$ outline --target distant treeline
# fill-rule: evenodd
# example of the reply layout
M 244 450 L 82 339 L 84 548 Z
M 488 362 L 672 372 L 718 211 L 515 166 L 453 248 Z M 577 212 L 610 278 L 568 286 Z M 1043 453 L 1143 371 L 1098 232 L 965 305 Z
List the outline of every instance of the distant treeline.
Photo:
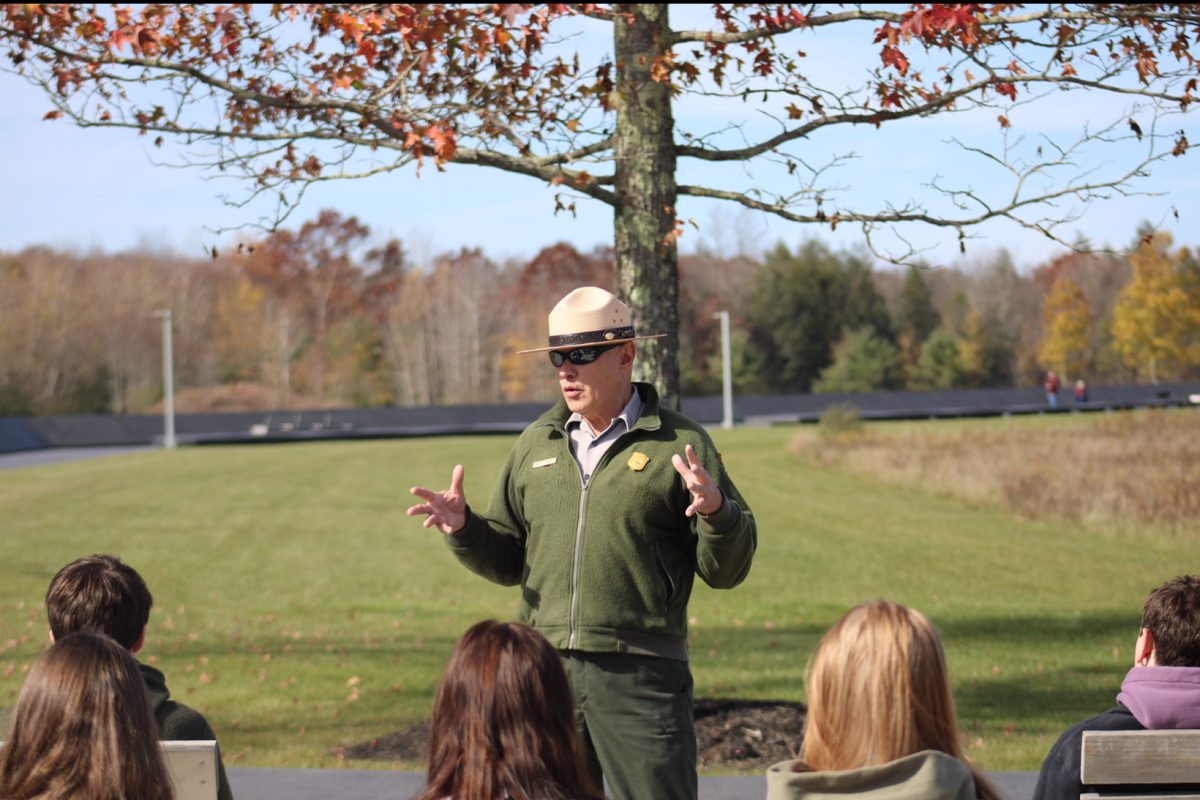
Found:
M 546 400 L 555 394 L 554 376 L 545 359 L 514 352 L 544 342 L 546 313 L 558 298 L 578 285 L 612 286 L 613 258 L 607 247 L 583 254 L 563 243 L 548 247 L 527 262 L 496 263 L 479 250 L 463 250 L 414 264 L 398 239 L 372 248 L 368 228 L 333 211 L 322 211 L 313 221 L 199 260 L 147 249 L 117 254 L 71 254 L 40 246 L 0 256 L 0 416 L 84 413 L 134 413 L 152 410 L 162 399 L 160 323 L 151 314 L 160 307 L 173 310 L 177 410 L 203 411 Z M 731 312 L 734 386 L 742 394 L 1031 385 L 1054 368 L 1065 381 L 1125 382 L 1200 378 L 1200 262 L 1189 248 L 1175 248 L 1167 237 L 1146 235 L 1132 257 L 1073 253 L 1019 272 L 1003 251 L 969 268 L 879 268 L 863 254 L 834 250 L 812 239 L 793 251 L 781 244 L 761 259 L 701 252 L 680 256 L 682 389 L 686 395 L 720 392 L 720 340 L 714 311 Z

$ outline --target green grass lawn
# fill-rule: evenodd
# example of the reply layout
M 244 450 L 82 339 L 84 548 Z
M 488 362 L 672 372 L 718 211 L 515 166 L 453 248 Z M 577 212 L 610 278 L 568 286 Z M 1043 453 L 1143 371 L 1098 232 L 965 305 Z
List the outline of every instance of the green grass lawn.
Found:
M 72 558 L 95 552 L 118 553 L 144 575 L 157 600 L 143 657 L 162 666 L 175 696 L 208 714 L 231 766 L 317 767 L 341 764 L 334 750 L 426 720 L 439 673 L 457 637 L 478 618 L 514 618 L 519 591 L 491 585 L 458 566 L 435 533 L 404 515 L 413 483 L 443 488 L 455 463 L 465 463 L 467 497 L 482 508 L 513 438 L 490 436 L 258 446 L 202 447 L 128 455 L 0 473 L 0 704 L 12 704 L 26 669 L 47 642 L 42 597 L 51 574 Z M 1142 601 L 1150 587 L 1195 567 L 1178 538 L 1104 535 L 1070 524 L 1022 521 L 997 511 L 802 465 L 784 450 L 795 429 L 773 428 L 714 432 L 732 475 L 758 517 L 760 541 L 754 568 L 744 585 L 730 592 L 698 585 L 692 600 L 692 658 L 697 694 L 752 699 L 803 699 L 803 671 L 820 634 L 850 605 L 882 595 L 926 611 L 943 633 L 970 755 L 986 770 L 1034 769 L 1065 725 L 1109 706 L 1132 657 Z

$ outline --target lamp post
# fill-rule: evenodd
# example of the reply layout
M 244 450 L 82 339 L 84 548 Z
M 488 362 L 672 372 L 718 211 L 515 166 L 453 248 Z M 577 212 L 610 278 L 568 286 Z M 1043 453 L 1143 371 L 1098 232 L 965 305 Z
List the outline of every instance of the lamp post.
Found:
M 162 319 L 163 343 L 164 421 L 164 433 L 163 442 L 165 448 L 173 450 L 176 446 L 173 389 L 173 355 L 172 332 L 172 312 L 168 309 L 161 309 L 154 312 L 153 316 Z
M 723 409 L 722 428 L 733 428 L 732 382 L 731 373 L 730 331 L 729 311 L 720 311 L 713 314 L 713 317 L 720 320 L 721 326 L 722 350 Z

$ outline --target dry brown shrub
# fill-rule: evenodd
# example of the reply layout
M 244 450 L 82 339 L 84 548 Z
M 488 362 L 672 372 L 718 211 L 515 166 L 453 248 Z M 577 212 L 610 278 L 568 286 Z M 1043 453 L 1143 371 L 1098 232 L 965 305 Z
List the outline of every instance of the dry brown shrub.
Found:
M 807 461 L 977 503 L 1002 506 L 1026 518 L 1057 517 L 1093 524 L 1127 526 L 1151 523 L 1179 532 L 1200 532 L 1200 412 L 1191 409 L 1124 412 L 1057 425 L 1028 419 L 1001 420 L 986 428 L 945 430 L 933 425 L 896 431 L 870 429 L 854 439 L 828 440 L 803 432 L 790 443 L 788 450 Z

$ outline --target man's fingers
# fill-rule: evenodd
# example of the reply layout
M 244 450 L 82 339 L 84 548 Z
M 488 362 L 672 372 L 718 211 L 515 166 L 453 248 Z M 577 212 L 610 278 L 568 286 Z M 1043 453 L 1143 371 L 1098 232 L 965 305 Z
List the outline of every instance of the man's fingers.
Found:
M 672 463 L 677 472 L 686 479 L 690 477 L 690 469 L 685 464 L 682 458 L 679 454 L 672 454 Z
M 685 465 L 683 459 L 676 453 L 672 458 L 672 464 L 680 475 L 684 478 L 686 487 L 693 492 L 711 482 L 707 472 L 703 467 L 695 463 L 690 466 Z
M 463 496 L 464 467 L 460 463 L 453 468 L 450 490 L 451 493 L 459 496 Z
M 410 493 L 428 502 L 432 502 L 442 497 L 442 493 L 433 491 L 422 487 L 411 487 Z
M 694 469 L 700 466 L 700 463 L 692 446 L 689 444 L 685 446 L 685 451 L 689 465 Z

